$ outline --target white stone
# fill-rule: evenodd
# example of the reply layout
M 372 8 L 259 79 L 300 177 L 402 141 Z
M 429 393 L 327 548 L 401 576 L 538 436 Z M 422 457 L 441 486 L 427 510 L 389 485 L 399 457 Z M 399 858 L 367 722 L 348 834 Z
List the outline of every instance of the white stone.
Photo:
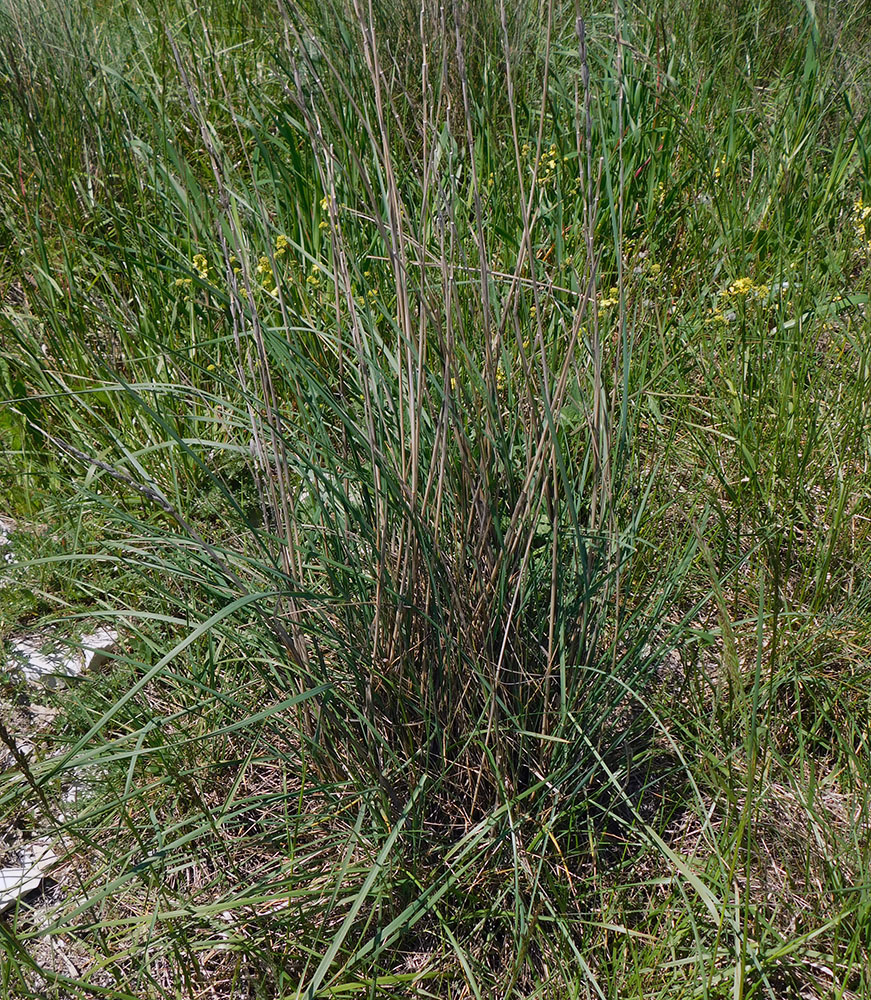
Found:
M 0 547 L 11 545 L 11 535 L 15 529 L 16 525 L 14 520 L 3 515 L 0 515 Z
M 20 865 L 0 869 L 0 914 L 12 906 L 17 900 L 40 887 L 48 869 L 58 860 L 48 841 L 38 840 L 26 846 L 23 851 Z
M 0 567 L 8 567 L 13 565 L 16 561 L 14 552 L 12 548 L 11 534 L 15 526 L 13 521 L 0 515 L 0 551 Z M 0 590 L 10 585 L 11 580 L 0 576 Z
M 81 640 L 82 649 L 85 656 L 85 665 L 84 669 L 89 670 L 97 669 L 110 660 L 112 653 L 118 642 L 118 634 L 114 629 L 103 627 L 91 634 L 84 636 Z
M 82 637 L 79 642 L 80 648 L 65 646 L 38 638 L 15 639 L 8 643 L 7 649 L 11 665 L 18 666 L 29 683 L 38 682 L 49 688 L 62 686 L 64 677 L 74 677 L 89 669 L 97 669 L 111 658 L 111 652 L 117 642 L 117 632 L 108 628 L 101 628 L 93 633 Z

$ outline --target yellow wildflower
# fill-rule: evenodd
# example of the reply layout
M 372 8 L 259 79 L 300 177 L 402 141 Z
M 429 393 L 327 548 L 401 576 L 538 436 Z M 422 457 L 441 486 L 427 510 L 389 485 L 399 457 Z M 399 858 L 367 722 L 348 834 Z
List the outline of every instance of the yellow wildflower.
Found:
M 751 278 L 747 277 L 741 277 L 731 284 L 727 291 L 729 295 L 737 296 L 738 295 L 745 295 L 752 291 L 754 286 Z
M 611 287 L 609 296 L 600 299 L 598 306 L 598 314 L 600 318 L 604 317 L 610 308 L 619 304 L 619 289 L 615 287 Z
M 761 299 L 768 295 L 769 289 L 767 285 L 756 285 L 751 278 L 745 276 L 737 279 L 726 289 L 720 292 L 720 296 L 724 298 L 733 297 L 746 297 L 751 296 L 757 299 Z
M 209 267 L 207 259 L 201 252 L 193 256 L 192 261 L 193 266 L 199 274 L 200 278 L 204 281 L 208 279 L 209 271 Z

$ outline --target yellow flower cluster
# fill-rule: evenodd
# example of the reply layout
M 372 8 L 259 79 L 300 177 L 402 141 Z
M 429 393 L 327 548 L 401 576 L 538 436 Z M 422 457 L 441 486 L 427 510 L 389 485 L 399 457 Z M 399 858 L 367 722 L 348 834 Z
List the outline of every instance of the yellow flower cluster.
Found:
M 713 325 L 720 324 L 725 325 L 735 318 L 735 313 L 731 312 L 727 314 L 718 306 L 708 310 L 708 315 L 704 322 L 708 325 Z
M 544 166 L 541 170 L 539 181 L 542 184 L 546 184 L 553 180 L 556 172 L 558 163 L 557 152 L 557 148 L 555 144 L 551 144 L 547 154 L 540 159 L 539 167 Z
M 198 253 L 193 256 L 192 261 L 193 266 L 203 281 L 208 280 L 209 274 L 209 265 L 207 259 L 204 254 Z
M 320 201 L 320 209 L 329 216 L 331 204 L 331 198 L 326 194 Z M 318 224 L 318 229 L 323 233 L 329 232 L 332 229 L 330 219 L 322 219 Z
M 758 299 L 765 298 L 769 293 L 769 287 L 766 285 L 756 285 L 750 277 L 741 277 L 719 293 L 720 298 L 743 298 L 749 296 Z
M 260 286 L 271 295 L 277 296 L 278 292 L 277 286 L 278 278 L 268 254 L 259 255 L 255 271 Z M 273 256 L 276 261 L 284 257 L 290 247 L 290 242 L 287 236 L 283 234 L 277 234 L 274 243 Z M 234 270 L 238 275 L 239 269 L 234 266 Z
M 201 253 L 197 253 L 191 259 L 191 263 L 199 278 L 204 282 L 209 280 L 210 266 L 205 255 Z M 185 293 L 185 301 L 189 301 L 193 283 L 192 277 L 181 277 L 175 279 L 173 283 L 174 287 Z
M 728 324 L 737 317 L 734 310 L 724 311 L 723 303 L 731 299 L 747 301 L 752 300 L 762 301 L 769 296 L 770 290 L 768 285 L 756 284 L 752 278 L 745 276 L 737 279 L 726 288 L 717 293 L 719 303 L 708 310 L 708 315 L 705 321 L 708 324 Z
M 560 161 L 556 144 L 552 143 L 547 151 L 543 153 L 533 166 L 537 173 L 537 184 L 545 186 L 554 182 L 556 178 L 556 174 Z M 521 155 L 523 159 L 528 159 L 533 152 L 533 146 L 527 141 L 521 148 Z M 488 177 L 488 186 L 492 186 L 495 181 L 492 174 Z
M 598 312 L 599 318 L 603 318 L 611 308 L 619 304 L 619 288 L 616 286 L 612 286 L 609 291 L 609 295 L 600 299 L 598 303 Z
M 256 272 L 261 287 L 270 294 L 277 294 L 277 280 L 270 261 L 269 257 L 265 255 L 259 256 L 256 268 Z
M 252 265 L 251 277 L 255 283 L 255 290 L 259 289 L 274 298 L 278 297 L 280 284 L 298 274 L 299 266 L 293 256 L 294 245 L 289 237 L 283 233 L 275 235 L 272 249 L 258 255 Z M 191 301 L 194 281 L 210 284 L 214 289 L 219 283 L 214 276 L 222 270 L 212 265 L 205 253 L 197 252 L 190 260 L 190 266 L 193 276 L 178 277 L 173 280 L 173 287 L 184 293 L 184 301 Z M 315 292 L 322 287 L 322 276 L 319 265 L 314 263 L 305 279 L 305 286 L 309 292 Z M 229 254 L 228 263 L 235 277 L 239 280 L 243 272 L 243 262 L 234 254 Z M 236 290 L 246 300 L 249 296 L 248 286 L 240 281 L 243 286 Z M 321 204 L 322 208 L 328 208 L 331 202 L 325 197 Z M 372 290 L 368 296 L 373 300 L 378 293 Z M 329 228 L 329 224 L 322 223 L 320 228 Z

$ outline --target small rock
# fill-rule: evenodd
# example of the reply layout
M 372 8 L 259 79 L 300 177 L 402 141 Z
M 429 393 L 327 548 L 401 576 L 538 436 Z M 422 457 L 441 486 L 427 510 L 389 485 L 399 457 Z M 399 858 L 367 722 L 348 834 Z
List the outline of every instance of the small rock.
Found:
M 12 666 L 17 666 L 26 680 L 31 683 L 38 682 L 51 689 L 63 687 L 65 677 L 76 677 L 84 671 L 97 669 L 108 661 L 117 642 L 117 632 L 108 628 L 101 628 L 93 633 L 82 637 L 77 648 L 54 641 L 34 637 L 10 641 L 7 647 L 7 654 Z
M 96 670 L 112 659 L 112 654 L 117 646 L 118 636 L 117 632 L 109 628 L 103 627 L 90 635 L 84 636 L 81 640 L 81 646 L 86 658 L 85 670 Z
M 27 706 L 27 710 L 30 714 L 32 718 L 34 728 L 43 729 L 48 727 L 61 712 L 58 708 L 31 703 Z
M 26 681 L 33 683 L 41 680 L 48 688 L 57 686 L 55 675 L 69 675 L 78 673 L 79 669 L 70 669 L 70 664 L 59 651 L 46 649 L 45 645 L 38 640 L 32 639 L 11 640 L 7 648 L 8 659 L 11 666 L 19 668 Z
M 40 887 L 48 870 L 58 859 L 47 840 L 37 840 L 26 846 L 21 853 L 21 864 L 0 869 L 0 914 L 12 906 L 17 900 Z

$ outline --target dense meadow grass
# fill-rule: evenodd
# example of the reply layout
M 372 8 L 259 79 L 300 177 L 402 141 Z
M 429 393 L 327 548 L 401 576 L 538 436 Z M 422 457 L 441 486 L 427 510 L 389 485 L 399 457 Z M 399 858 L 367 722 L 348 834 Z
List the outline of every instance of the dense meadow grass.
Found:
M 239 0 L 0 0 L 0 509 L 12 534 L 0 585 L 0 646 L 33 632 L 75 637 L 97 622 L 121 634 L 111 660 L 60 690 L 44 692 L 0 667 L 5 772 L 0 773 L 0 857 L 33 837 L 49 838 L 58 857 L 47 886 L 0 916 L 0 991 L 3 997 L 210 998 L 871 998 L 871 747 L 871 308 L 871 9 L 859 0 L 629 3 L 280 0 L 272 8 Z M 21 720 L 46 705 L 59 713 L 20 750 Z

